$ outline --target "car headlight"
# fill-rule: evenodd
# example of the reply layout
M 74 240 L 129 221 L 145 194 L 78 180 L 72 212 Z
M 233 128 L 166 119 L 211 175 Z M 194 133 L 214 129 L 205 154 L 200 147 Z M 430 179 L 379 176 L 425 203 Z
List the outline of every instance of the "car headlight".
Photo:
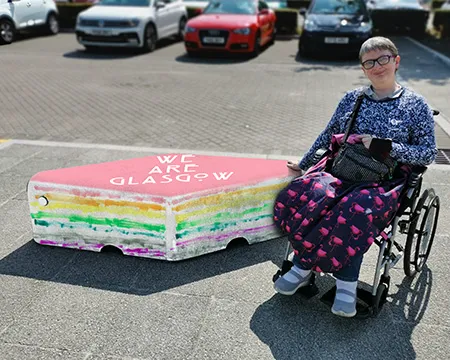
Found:
M 77 16 L 76 21 L 76 25 L 80 25 L 82 21 L 82 18 L 79 16 Z
M 307 31 L 314 31 L 318 29 L 318 27 L 313 21 L 309 20 L 305 20 L 304 25 L 304 29 Z
M 245 28 L 241 28 L 233 30 L 233 32 L 237 34 L 248 35 L 250 34 L 250 28 L 246 27 Z
M 185 29 L 185 33 L 192 33 L 196 31 L 196 29 L 192 27 L 188 26 L 186 26 Z
M 128 23 L 130 27 L 135 27 L 139 25 L 140 21 L 139 19 L 135 18 L 130 20 L 129 19 Z
M 367 32 L 371 30 L 372 30 L 372 24 L 369 20 L 369 22 L 361 22 L 360 26 L 359 26 L 358 30 L 363 32 Z

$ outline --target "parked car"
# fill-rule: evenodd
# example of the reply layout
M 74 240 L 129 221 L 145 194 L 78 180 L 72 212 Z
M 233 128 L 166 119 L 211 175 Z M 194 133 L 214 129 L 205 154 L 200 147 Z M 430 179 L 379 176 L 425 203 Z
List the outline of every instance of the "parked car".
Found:
M 301 27 L 301 33 L 298 46 L 300 55 L 304 56 L 314 53 L 326 51 L 335 51 L 341 53 L 346 52 L 357 53 L 362 43 L 372 36 L 372 22 L 364 0 L 312 0 L 308 9 L 300 9 L 299 12 L 304 17 L 304 21 Z
M 151 52 L 155 49 L 157 41 L 161 39 L 176 36 L 183 40 L 184 30 L 187 20 L 187 12 L 183 0 L 101 0 L 94 5 L 78 14 L 75 29 L 78 42 L 88 49 L 105 46 L 110 47 L 128 47 L 139 48 L 145 52 Z
M 24 31 L 37 31 L 41 30 L 50 35 L 56 35 L 59 31 L 58 12 L 56 4 L 53 0 L 0 0 L 0 44 L 9 44 L 13 42 L 17 33 Z
M 450 10 L 450 0 L 445 1 L 442 5 L 441 8 L 441 9 L 446 10 Z
M 270 9 L 265 1 L 257 0 L 215 0 L 208 3 L 200 15 L 193 18 L 188 21 L 185 31 L 185 47 L 188 54 L 193 54 L 204 51 L 247 53 L 257 56 L 262 46 L 275 42 L 276 30 L 275 26 L 276 18 L 274 11 Z
M 425 33 L 430 13 L 430 9 L 418 0 L 369 0 L 368 5 L 374 25 L 374 29 L 385 32 L 409 31 L 407 32 L 418 35 Z

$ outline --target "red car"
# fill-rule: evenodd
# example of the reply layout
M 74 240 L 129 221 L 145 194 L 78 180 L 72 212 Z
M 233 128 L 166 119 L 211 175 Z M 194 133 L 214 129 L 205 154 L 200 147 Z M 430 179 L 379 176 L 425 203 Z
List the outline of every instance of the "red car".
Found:
M 185 28 L 184 41 L 186 50 L 188 54 L 192 54 L 203 51 L 222 51 L 242 53 L 250 53 L 256 56 L 259 54 L 261 47 L 274 42 L 276 33 L 275 25 L 276 21 L 275 13 L 264 1 L 256 0 L 214 0 L 209 2 L 200 15 L 193 18 L 188 21 Z

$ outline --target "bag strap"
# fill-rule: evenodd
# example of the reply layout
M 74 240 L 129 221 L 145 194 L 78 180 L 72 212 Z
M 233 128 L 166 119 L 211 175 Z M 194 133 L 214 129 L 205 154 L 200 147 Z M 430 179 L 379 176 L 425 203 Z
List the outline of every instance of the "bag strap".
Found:
M 358 113 L 360 107 L 362 103 L 364 96 L 364 91 L 363 91 L 359 94 L 353 109 L 349 123 L 347 127 L 345 135 L 343 140 L 343 144 L 346 142 L 349 135 L 350 130 L 353 125 Z

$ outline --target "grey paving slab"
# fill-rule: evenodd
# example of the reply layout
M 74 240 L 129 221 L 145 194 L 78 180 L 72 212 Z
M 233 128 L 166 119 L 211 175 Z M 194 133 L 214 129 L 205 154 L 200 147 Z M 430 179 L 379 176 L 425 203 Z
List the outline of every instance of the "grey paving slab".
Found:
M 47 42 L 48 54 L 36 56 L 36 69 L 26 70 L 26 58 L 33 50 L 21 44 L 13 44 L 10 51 L 0 53 L 6 67 L 13 71 L 0 70 L 3 79 L 13 87 L 26 82 L 28 97 L 19 104 L 15 97 L 8 95 L 1 104 L 6 117 L 0 123 L 0 133 L 3 137 L 58 140 L 131 144 L 145 144 L 149 146 L 261 153 L 303 153 L 330 118 L 339 99 L 348 89 L 363 83 L 364 79 L 356 61 L 341 61 L 312 63 L 296 59 L 296 41 L 282 42 L 267 50 L 260 58 L 249 61 L 234 61 L 212 60 L 207 63 L 187 62 L 182 44 L 172 44 L 150 55 L 130 57 L 93 57 L 76 50 L 76 57 L 71 55 L 78 47 L 72 34 L 62 34 Z M 329 86 L 323 88 L 319 79 L 326 79 Z M 192 132 L 193 123 L 200 130 Z M 58 100 L 54 101 L 54 93 L 58 93 Z M 20 73 L 12 69 L 21 68 Z
M 32 278 L 20 277 L 19 278 L 9 275 L 0 275 L 0 346 L 3 339 L 2 334 L 8 327 L 10 327 L 28 305 L 32 303 L 36 296 L 39 289 L 39 283 Z
M 30 233 L 32 229 L 32 225 L 31 218 L 29 214 L 29 208 L 28 201 L 20 200 L 10 200 L 0 208 L 3 214 L 0 218 L 0 236 L 2 239 L 3 248 L 8 247 L 17 242 L 15 241 L 26 233 Z M 2 254 L 3 249 L 0 249 L 0 254 Z
M 279 304 L 277 298 L 281 295 L 277 295 L 258 305 L 234 301 L 217 300 L 213 301 L 208 315 L 199 338 L 198 344 L 191 358 L 196 359 L 230 359 L 247 358 L 276 359 L 318 359 L 359 359 L 370 354 L 370 358 L 410 358 L 413 353 L 412 345 L 406 341 L 399 342 L 397 327 L 392 324 L 389 312 L 382 313 L 376 320 L 357 322 L 350 322 L 345 319 L 338 319 L 331 314 L 319 313 L 292 303 Z M 378 349 L 375 353 L 374 348 Z
M 81 151 L 73 158 L 72 158 L 68 164 L 68 166 L 79 166 L 119 160 L 123 160 L 137 158 L 143 158 L 143 157 L 155 155 L 155 153 L 144 151 L 126 151 L 106 149 L 90 149 Z
M 74 360 L 82 360 L 86 359 L 87 354 L 83 353 L 74 353 L 68 350 L 62 349 L 63 350 L 55 349 L 44 349 L 37 347 L 12 344 L 8 344 L 0 343 L 0 350 L 1 358 L 5 360 Z
M 44 347 L 65 348 L 81 352 L 91 352 L 95 354 L 106 354 L 118 356 L 183 359 L 191 352 L 210 300 L 206 298 L 160 294 L 149 296 L 133 296 L 105 291 L 93 290 L 89 288 L 64 285 L 48 284 L 44 295 L 30 305 L 28 311 L 20 316 L 2 335 L 4 341 Z
M 392 285 L 391 283 L 390 308 L 394 317 L 395 321 L 413 324 L 424 324 L 438 326 L 449 327 L 450 319 L 450 315 L 448 311 L 450 305 L 449 288 L 447 284 L 447 273 L 434 271 L 434 267 L 429 267 L 426 265 L 422 272 L 412 279 L 405 277 L 403 273 L 397 270 L 392 271 L 391 276 Z M 442 266 L 448 268 L 448 264 L 439 264 Z
M 14 171 L 18 169 L 15 166 L 14 170 L 12 169 L 7 172 L 0 173 L 1 182 L 0 191 L 0 205 L 20 195 L 26 191 L 27 185 L 30 177 Z
M 57 158 L 57 154 L 56 156 L 51 158 L 34 158 L 36 157 L 29 158 L 21 162 L 16 166 L 14 168 L 14 172 L 26 178 L 30 179 L 34 175 L 39 172 L 47 170 L 52 170 L 61 168 L 66 167 L 67 160 L 63 158 Z
M 19 160 L 22 160 L 31 156 L 37 155 L 40 152 L 44 150 L 41 146 L 25 145 L 18 145 L 11 143 L 2 143 L 3 147 L 0 150 L 0 158 L 15 158 Z
M 398 327 L 399 336 L 403 339 L 408 339 L 414 346 L 415 357 L 410 358 L 422 359 L 439 360 L 447 359 L 450 349 L 449 335 L 448 328 L 421 324 L 420 323 L 411 325 L 407 324 Z

